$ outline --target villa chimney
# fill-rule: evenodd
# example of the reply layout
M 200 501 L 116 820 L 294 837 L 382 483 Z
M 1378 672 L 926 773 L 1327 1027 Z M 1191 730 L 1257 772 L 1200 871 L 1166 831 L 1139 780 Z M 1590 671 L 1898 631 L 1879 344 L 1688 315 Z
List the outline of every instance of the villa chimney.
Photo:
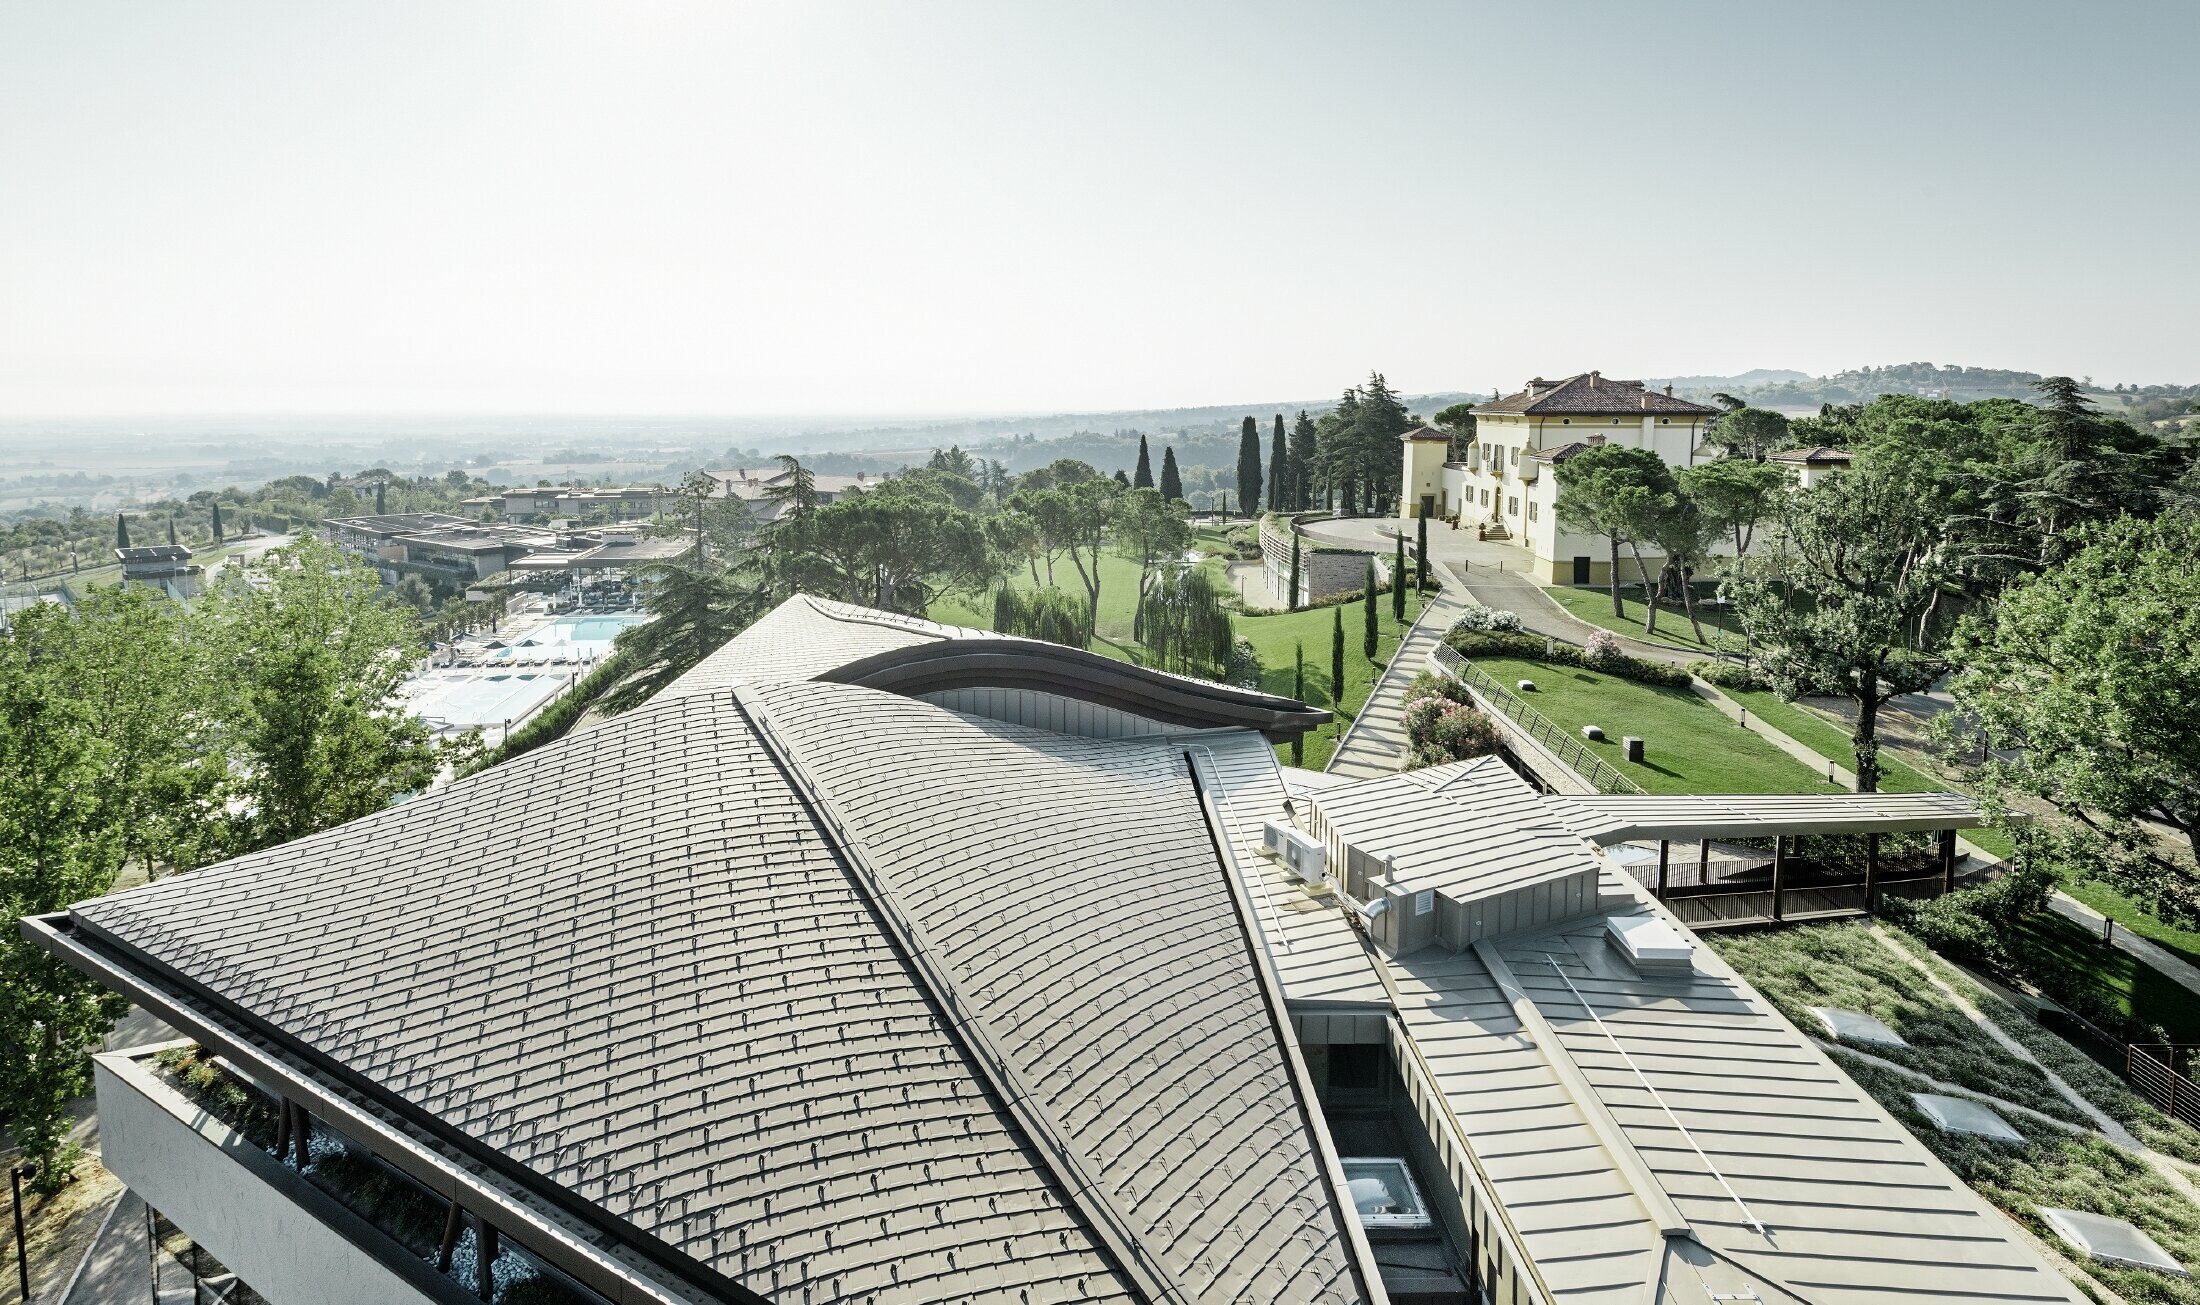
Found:
M 1652 396 L 1645 390 L 1640 397 L 1640 404 L 1642 408 L 1646 410 L 1650 408 L 1649 399 Z
M 1589 380 L 1591 388 L 1599 388 L 1601 379 L 1600 372 L 1596 370 L 1592 370 L 1589 374 Z
M 1592 446 L 1602 446 L 1606 441 L 1606 436 L 1600 433 L 1598 434 L 1591 434 L 1586 437 L 1586 442 Z
M 1673 393 L 1673 385 L 1669 382 L 1664 388 L 1664 392 L 1667 397 L 1672 397 Z

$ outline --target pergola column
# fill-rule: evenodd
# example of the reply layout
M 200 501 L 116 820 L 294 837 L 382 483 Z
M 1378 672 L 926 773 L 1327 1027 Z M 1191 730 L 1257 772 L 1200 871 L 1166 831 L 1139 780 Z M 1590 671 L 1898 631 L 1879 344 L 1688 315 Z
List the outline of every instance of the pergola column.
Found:
M 1784 866 L 1788 839 L 1786 835 L 1776 835 L 1773 855 L 1771 887 L 1772 896 L 1771 917 L 1774 922 L 1783 920 L 1783 888 Z

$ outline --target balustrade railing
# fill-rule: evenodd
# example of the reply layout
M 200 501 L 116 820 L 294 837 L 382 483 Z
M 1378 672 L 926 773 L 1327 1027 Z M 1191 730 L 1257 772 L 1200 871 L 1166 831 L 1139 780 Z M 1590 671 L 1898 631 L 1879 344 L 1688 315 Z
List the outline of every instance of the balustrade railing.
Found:
M 1644 794 L 1642 787 L 1603 761 L 1578 740 L 1447 645 L 1439 644 L 1433 656 L 1446 673 L 1473 689 L 1523 733 L 1588 782 L 1601 794 Z

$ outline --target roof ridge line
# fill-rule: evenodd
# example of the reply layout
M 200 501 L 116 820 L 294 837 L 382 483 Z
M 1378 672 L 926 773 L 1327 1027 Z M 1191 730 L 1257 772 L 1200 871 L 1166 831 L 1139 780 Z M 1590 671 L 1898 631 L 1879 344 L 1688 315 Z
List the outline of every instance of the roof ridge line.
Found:
M 808 771 L 795 747 L 779 733 L 768 705 L 752 685 L 733 685 L 735 704 L 755 728 L 760 744 L 779 766 L 835 855 L 849 869 L 852 886 L 866 901 L 905 958 L 909 973 L 940 1011 L 947 1034 L 960 1045 L 995 1096 L 1005 1104 L 1071 1207 L 1083 1218 L 1103 1250 L 1135 1288 L 1154 1301 L 1190 1305 L 1162 1268 L 1163 1264 L 1094 1176 L 1093 1167 L 1069 1140 L 1066 1130 L 1046 1111 L 974 1007 L 964 999 L 952 977 L 936 962 L 923 926 L 907 915 L 823 786 Z

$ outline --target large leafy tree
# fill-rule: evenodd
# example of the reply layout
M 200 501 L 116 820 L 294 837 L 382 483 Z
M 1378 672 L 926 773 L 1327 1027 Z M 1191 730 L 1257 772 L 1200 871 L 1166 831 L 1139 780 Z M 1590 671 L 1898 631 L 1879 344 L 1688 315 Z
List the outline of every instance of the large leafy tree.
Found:
M 1258 510 L 1262 493 L 1262 469 L 1259 425 L 1254 417 L 1248 416 L 1243 419 L 1237 459 L 1237 500 L 1240 515 L 1251 516 Z
M 1571 529 L 1606 537 L 1609 547 L 1608 585 L 1614 616 L 1624 614 L 1619 595 L 1620 551 L 1623 544 L 1632 549 L 1641 570 L 1640 544 L 1648 535 L 1659 511 L 1668 509 L 1677 491 L 1672 471 L 1658 454 L 1648 449 L 1606 444 L 1587 448 L 1555 464 L 1559 490 L 1556 507 L 1560 521 Z
M 1193 541 L 1188 509 L 1182 501 L 1165 499 L 1153 488 L 1133 488 L 1119 495 L 1113 505 L 1109 532 L 1117 553 L 1139 564 L 1139 589 L 1134 618 L 1133 640 L 1146 642 L 1147 602 L 1157 580 L 1169 564 L 1179 562 Z
M 71 1103 L 88 1085 L 88 1053 L 125 1004 L 19 935 L 14 923 L 21 916 L 49 913 L 111 889 L 127 847 L 123 818 L 130 804 L 103 790 L 116 767 L 91 706 L 76 699 L 22 639 L 0 639 L 0 915 L 9 925 L 0 935 L 0 1115 L 23 1154 L 39 1171 L 34 1183 L 50 1191 L 69 1175 L 77 1154 L 68 1139 Z
M 2099 875 L 2167 917 L 2191 924 L 2200 916 L 2200 684 L 2200 519 L 2178 513 L 2150 523 L 2130 518 L 2073 532 L 2074 553 L 2056 568 L 2013 585 L 1990 612 L 1966 619 L 1957 635 L 1951 695 L 1993 748 L 1979 770 L 1987 790 L 2027 796 L 2053 804 L 2068 824 L 2040 842 L 2084 873 Z
M 216 590 L 193 611 L 218 728 L 212 733 L 230 803 L 219 820 L 229 852 L 241 853 L 282 843 L 380 810 L 405 793 L 423 789 L 457 748 L 439 743 L 423 724 L 400 708 L 397 690 L 422 652 L 418 618 L 386 596 L 373 569 L 309 536 L 250 564 L 247 584 Z
M 923 482 L 895 479 L 867 492 L 839 499 L 779 523 L 768 540 L 778 574 L 799 587 L 876 608 L 920 616 L 939 596 L 952 591 L 981 592 L 1003 569 L 980 518 L 954 504 L 943 489 Z
M 1469 447 L 1474 443 L 1477 424 L 1472 402 L 1460 402 L 1446 407 L 1435 414 L 1431 423 L 1448 434 L 1447 458 L 1454 461 L 1463 460 Z
M 1110 480 L 1094 479 L 1076 482 L 1061 488 L 1017 495 L 1011 504 L 1033 518 L 1047 549 L 1066 555 L 1077 571 L 1087 596 L 1086 629 L 1096 629 L 1102 577 L 1099 562 L 1117 496 L 1124 492 Z M 1170 467 L 1165 460 L 1165 483 Z
M 622 631 L 615 642 L 616 654 L 626 671 L 603 700 L 604 711 L 615 713 L 638 706 L 719 648 L 756 619 L 769 604 L 771 593 L 752 554 L 697 551 L 645 568 L 643 606 L 653 619 Z
M 1784 695 L 1825 694 L 1849 697 L 1856 706 L 1851 739 L 1859 790 L 1876 792 L 1879 776 L 1877 718 L 1889 698 L 1927 688 L 1946 669 L 1945 632 L 1936 630 L 1933 614 L 1945 580 L 1945 511 L 1900 465 L 1870 459 L 1781 499 L 1775 549 L 1764 567 L 1752 567 L 1727 581 L 1741 621 L 1763 651 L 1759 662 Z
M 1737 561 L 1747 555 L 1758 526 L 1775 509 L 1779 494 L 1792 487 L 1793 477 L 1779 464 L 1732 458 L 1701 463 L 1676 473 L 1681 491 L 1697 508 L 1710 528 L 1732 539 Z
M 1770 454 L 1792 446 L 1790 423 L 1784 415 L 1776 411 L 1745 406 L 1725 411 L 1714 420 L 1708 433 L 1708 441 L 1722 449 L 1727 457 L 1760 462 Z

